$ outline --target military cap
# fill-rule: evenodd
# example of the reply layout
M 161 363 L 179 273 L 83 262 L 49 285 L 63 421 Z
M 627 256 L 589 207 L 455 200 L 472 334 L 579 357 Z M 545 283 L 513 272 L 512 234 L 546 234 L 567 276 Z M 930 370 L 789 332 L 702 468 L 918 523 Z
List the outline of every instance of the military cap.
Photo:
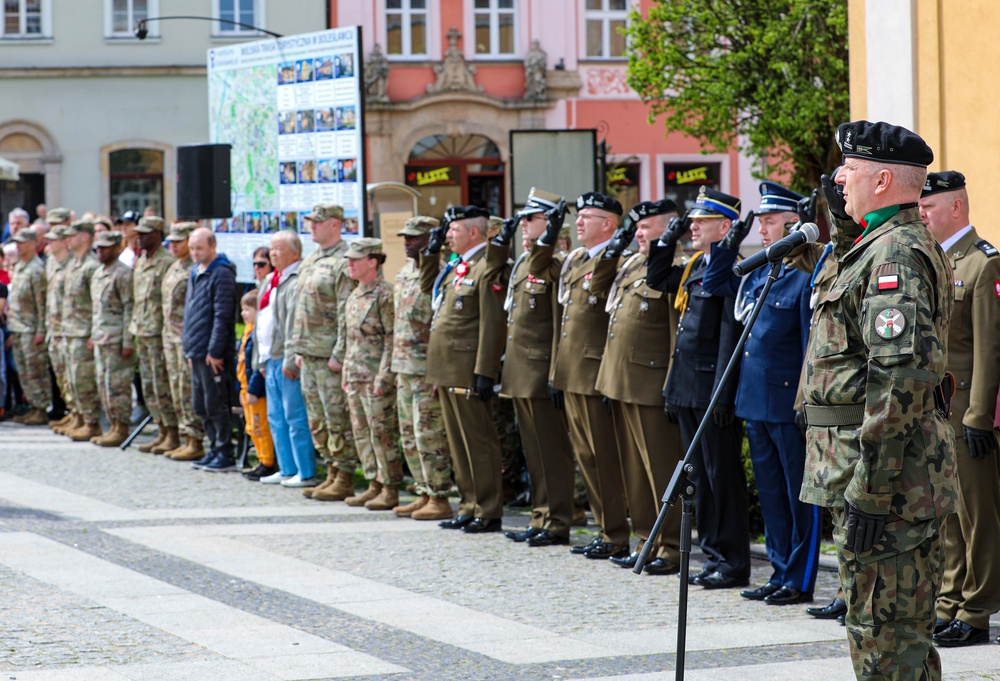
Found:
M 99 233 L 95 238 L 94 245 L 98 247 L 116 247 L 120 245 L 123 237 L 122 232 L 114 230 L 116 231 L 104 231 Z
M 841 124 L 838 128 L 835 138 L 845 158 L 850 157 L 868 159 L 891 164 L 902 164 L 927 168 L 933 161 L 933 152 L 922 138 L 908 129 L 881 121 L 874 123 L 864 120 Z
M 156 216 L 149 216 L 141 218 L 138 224 L 134 229 L 135 232 L 144 234 L 148 233 L 157 232 L 163 233 L 165 224 L 163 218 Z
M 396 233 L 399 236 L 419 236 L 427 233 L 432 229 L 438 227 L 441 222 L 437 219 L 432 217 L 421 215 L 417 215 L 407 220 L 403 229 Z
M 52 227 L 49 231 L 44 234 L 44 238 L 51 241 L 65 238 L 69 235 L 65 234 L 69 226 L 60 224 Z
M 46 221 L 49 225 L 69 222 L 71 219 L 71 212 L 68 208 L 58 207 L 60 208 L 55 208 L 48 211 L 46 217 Z
M 557 207 L 564 197 L 533 187 L 532 187 L 529 193 L 528 198 L 524 206 L 517 214 L 518 218 L 546 212 Z
M 688 214 L 689 218 L 727 218 L 733 220 L 738 218 L 741 205 L 740 199 L 717 190 L 702 186 L 699 191 L 695 204 Z
M 647 218 L 659 215 L 674 213 L 678 211 L 676 203 L 669 199 L 664 199 L 660 201 L 647 201 L 641 202 L 632 207 L 628 214 L 629 218 L 635 223 Z
M 38 237 L 34 229 L 30 228 L 20 229 L 12 238 L 12 241 L 20 243 L 32 242 L 36 242 Z
M 922 198 L 937 193 L 953 191 L 962 188 L 966 186 L 965 177 L 961 172 L 953 171 L 929 172 L 921 194 Z
M 124 213 L 120 218 L 122 222 L 126 222 L 136 224 L 140 221 L 141 217 L 138 211 L 130 210 Z
M 304 219 L 319 222 L 334 219 L 343 221 L 344 213 L 343 209 L 340 205 L 332 203 L 320 203 L 313 206 L 312 212 L 303 217 Z
M 369 237 L 365 237 L 356 239 L 352 241 L 345 255 L 346 258 L 353 259 L 360 259 L 380 254 L 382 253 L 382 243 L 381 239 Z
M 488 210 L 473 205 L 467 206 L 454 206 L 446 210 L 445 216 L 451 221 L 456 221 L 480 217 L 489 218 L 490 214 Z
M 65 232 L 67 237 L 84 232 L 93 235 L 94 233 L 94 226 L 92 222 L 83 220 L 78 220 L 68 227 Z
M 586 192 L 578 197 L 576 201 L 577 212 L 587 207 L 591 207 L 613 213 L 620 216 L 624 213 L 620 202 L 612 197 L 596 192 Z
M 761 201 L 760 206 L 756 212 L 759 215 L 781 212 L 796 212 L 798 202 L 805 197 L 774 182 L 765 181 L 759 184 L 759 191 L 761 195 Z
M 179 222 L 171 226 L 169 233 L 165 241 L 183 241 L 188 239 L 190 235 L 199 225 L 195 222 Z

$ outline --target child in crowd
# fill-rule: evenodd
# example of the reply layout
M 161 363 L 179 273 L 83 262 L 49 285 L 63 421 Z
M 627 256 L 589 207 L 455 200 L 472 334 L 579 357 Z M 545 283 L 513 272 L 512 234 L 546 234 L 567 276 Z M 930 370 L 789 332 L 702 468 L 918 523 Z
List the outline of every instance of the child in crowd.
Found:
M 245 326 L 238 355 L 237 375 L 240 385 L 240 402 L 244 411 L 246 433 L 250 436 L 255 448 L 258 460 L 258 466 L 242 474 L 249 480 L 256 481 L 277 472 L 274 448 L 267 418 L 264 376 L 252 369 L 253 333 L 257 312 L 258 291 L 254 289 L 241 298 L 241 311 Z

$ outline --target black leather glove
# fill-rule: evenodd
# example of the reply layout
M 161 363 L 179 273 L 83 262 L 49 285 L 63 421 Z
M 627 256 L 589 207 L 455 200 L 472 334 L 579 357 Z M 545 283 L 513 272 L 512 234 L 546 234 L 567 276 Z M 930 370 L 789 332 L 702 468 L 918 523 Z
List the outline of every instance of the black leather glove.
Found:
M 430 230 L 428 243 L 423 252 L 424 255 L 431 256 L 439 254 L 441 251 L 446 239 L 447 229 L 447 225 L 444 221 L 441 225 Z
M 668 422 L 675 424 L 679 423 L 679 416 L 676 407 L 668 403 L 664 403 L 664 414 Z
M 989 454 L 997 452 L 997 440 L 995 434 L 992 430 L 984 430 L 963 426 L 963 435 L 969 448 L 970 456 L 974 459 L 983 459 Z
M 567 207 L 565 199 L 561 199 L 558 205 L 544 213 L 547 220 L 547 224 L 543 242 L 544 245 L 551 246 L 557 243 L 559 234 L 563 227 Z
M 742 242 L 751 231 L 756 215 L 753 211 L 749 211 L 743 219 L 733 222 L 729 231 L 721 241 L 719 246 L 733 250 L 737 250 Z
M 564 394 L 562 390 L 555 389 L 551 381 L 547 382 L 547 390 L 549 399 L 554 409 L 559 410 L 564 409 L 565 403 Z
M 520 217 L 514 216 L 504 220 L 500 231 L 497 236 L 492 239 L 493 244 L 500 246 L 506 246 L 510 244 L 514 234 L 520 221 Z
M 713 421 L 718 428 L 728 428 L 732 426 L 735 420 L 734 407 L 717 407 L 713 413 Z
M 486 376 L 475 374 L 475 394 L 483 401 L 490 401 L 494 396 L 494 390 L 495 382 L 493 378 Z
M 799 429 L 801 433 L 805 436 L 808 428 L 804 412 L 802 411 L 794 411 L 794 420 L 795 424 Z
M 671 218 L 663 234 L 660 238 L 660 243 L 665 246 L 671 246 L 677 243 L 688 230 L 690 226 L 689 211 L 682 216 Z
M 815 223 L 816 219 L 816 206 L 818 194 L 818 189 L 813 189 L 810 195 L 798 201 L 796 211 L 798 218 L 800 224 L 810 223 Z
M 846 212 L 846 203 L 843 194 L 843 187 L 834 183 L 831 177 L 824 174 L 821 177 L 821 185 L 831 213 L 834 217 L 843 220 L 850 220 L 851 218 Z M 833 173 L 834 179 L 839 170 L 839 166 Z
M 635 223 L 626 215 L 621 225 L 614 233 L 608 246 L 605 251 L 604 258 L 609 259 L 620 257 L 623 252 L 633 240 L 637 227 Z
M 845 511 L 847 515 L 847 535 L 845 543 L 846 548 L 856 553 L 865 553 L 871 550 L 882 537 L 884 531 L 886 516 L 877 516 L 866 513 L 847 502 Z

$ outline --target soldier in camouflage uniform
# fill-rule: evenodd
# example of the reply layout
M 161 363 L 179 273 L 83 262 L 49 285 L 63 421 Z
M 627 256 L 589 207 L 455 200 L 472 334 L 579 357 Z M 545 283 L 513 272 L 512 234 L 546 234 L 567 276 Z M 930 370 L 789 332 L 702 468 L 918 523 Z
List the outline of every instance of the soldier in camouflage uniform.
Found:
M 170 387 L 171 402 L 178 419 L 178 430 L 187 440 L 183 446 L 165 452 L 166 457 L 181 461 L 196 461 L 203 457 L 204 425 L 194 412 L 192 395 L 191 374 L 182 346 L 183 319 L 186 293 L 194 262 L 188 248 L 188 237 L 198 227 L 196 222 L 183 222 L 172 225 L 167 241 L 171 252 L 176 257 L 162 277 L 161 295 L 163 326 L 162 339 Z
M 63 284 L 64 293 L 61 303 L 61 331 L 66 341 L 66 360 L 73 401 L 83 421 L 81 427 L 63 433 L 75 441 L 85 441 L 102 434 L 99 423 L 101 410 L 97 387 L 93 352 L 91 346 L 92 306 L 90 282 L 100 264 L 90 248 L 94 231 L 93 222 L 80 220 L 73 223 L 66 232 L 69 246 L 72 254 Z
M 57 224 L 44 236 L 48 242 L 46 267 L 47 277 L 47 291 L 46 306 L 48 319 L 46 340 L 51 367 L 59 390 L 65 404 L 67 413 L 64 417 L 49 424 L 55 432 L 60 433 L 65 428 L 74 429 L 84 424 L 81 416 L 77 413 L 73 400 L 68 375 L 66 356 L 66 344 L 61 328 L 61 301 L 64 293 L 63 282 L 71 261 L 71 257 L 65 233 L 69 225 Z
M 397 445 L 398 432 L 395 397 L 395 378 L 391 370 L 393 343 L 394 315 L 392 286 L 382 278 L 379 268 L 385 259 L 380 239 L 362 238 L 354 241 L 347 252 L 349 276 L 358 283 L 339 313 L 338 337 L 346 339 L 346 353 L 342 368 L 343 386 L 347 397 L 354 437 L 369 486 L 368 490 L 345 500 L 349 506 L 363 505 L 370 510 L 390 510 L 398 505 L 398 490 L 403 474 L 402 458 Z
M 933 153 L 922 139 L 908 130 L 884 123 L 861 121 L 840 125 L 836 137 L 846 158 L 835 180 L 844 193 L 827 192 L 831 210 L 840 219 L 852 218 L 865 229 L 842 256 L 835 286 L 819 306 L 808 352 L 804 396 L 808 428 L 806 472 L 800 500 L 832 508 L 835 539 L 839 552 L 840 576 L 847 598 L 846 621 L 853 665 L 857 679 L 941 679 L 940 658 L 931 641 L 935 620 L 935 600 L 944 567 L 940 528 L 943 517 L 953 512 L 958 492 L 954 456 L 954 434 L 935 397 L 944 374 L 948 333 L 953 304 L 952 271 L 942 251 L 922 223 L 916 206 Z
M 348 246 L 341 238 L 342 208 L 337 204 L 321 203 L 304 219 L 309 222 L 317 249 L 302 261 L 299 271 L 299 294 L 292 333 L 285 350 L 295 355 L 300 372 L 310 429 L 316 450 L 326 463 L 327 479 L 319 485 L 302 491 L 305 496 L 322 501 L 343 500 L 354 494 L 353 472 L 359 464 L 346 397 L 341 386 L 340 365 L 339 359 L 344 357 L 345 341 L 338 333 L 338 307 L 343 305 L 355 285 L 347 274 L 347 263 L 344 257 Z
M 133 304 L 133 271 L 117 259 L 121 251 L 122 233 L 118 231 L 103 231 L 95 238 L 97 256 L 102 265 L 94 274 L 90 283 L 92 305 L 92 341 L 98 389 L 102 405 L 112 427 L 105 435 L 92 437 L 90 441 L 100 446 L 111 447 L 120 445 L 128 438 L 131 407 L 131 385 L 135 368 L 135 338 L 128 330 L 132 316 Z
M 433 387 L 425 381 L 427 348 L 432 313 L 430 296 L 422 292 L 420 287 L 419 252 L 429 241 L 429 230 L 439 225 L 437 218 L 417 216 L 408 220 L 398 235 L 403 236 L 408 261 L 396 276 L 394 288 L 394 309 L 395 321 L 393 339 L 392 372 L 396 375 L 397 405 L 401 443 L 407 464 L 415 481 L 416 501 L 393 509 L 396 515 L 421 520 L 451 519 L 453 513 L 446 497 L 452 486 L 451 462 L 440 404 Z
M 135 305 L 128 332 L 135 336 L 144 401 L 159 428 L 158 437 L 151 442 L 139 447 L 140 451 L 162 454 L 180 447 L 177 427 L 178 423 L 172 400 L 163 344 L 162 286 L 164 275 L 175 259 L 162 246 L 164 220 L 156 216 L 142 217 L 134 229 L 143 253 L 135 263 L 133 280 Z
M 8 304 L 7 330 L 10 335 L 7 343 L 13 345 L 15 361 L 26 398 L 32 408 L 24 415 L 13 418 L 16 422 L 31 426 L 46 425 L 48 421 L 46 413 L 51 397 L 51 385 L 48 373 L 47 356 L 44 343 L 46 335 L 46 293 L 47 281 L 45 268 L 37 254 L 37 234 L 32 228 L 19 230 L 11 240 L 16 243 L 19 261 L 14 268 Z

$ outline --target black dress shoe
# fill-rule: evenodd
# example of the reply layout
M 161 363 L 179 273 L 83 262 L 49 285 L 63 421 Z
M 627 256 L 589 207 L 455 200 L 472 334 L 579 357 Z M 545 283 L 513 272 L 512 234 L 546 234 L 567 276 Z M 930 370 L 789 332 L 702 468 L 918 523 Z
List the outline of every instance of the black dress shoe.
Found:
M 805 612 L 809 615 L 819 619 L 835 619 L 840 616 L 846 614 L 847 610 L 846 602 L 842 598 L 836 597 L 830 603 L 825 606 L 807 608 Z
M 701 570 L 696 573 L 690 574 L 688 576 L 688 584 L 695 585 L 699 582 L 696 580 L 706 577 L 714 572 L 714 570 L 704 566 Z
M 463 532 L 472 534 L 485 533 L 500 532 L 502 528 L 502 519 L 475 518 L 464 527 L 462 529 Z
M 585 553 L 603 543 L 602 539 L 599 537 L 597 537 L 588 544 L 579 546 L 575 546 L 570 549 L 570 553 L 579 555 Z
M 952 619 L 948 619 L 936 618 L 934 629 L 932 633 L 936 634 L 940 633 L 949 627 L 953 621 Z
M 749 580 L 726 575 L 718 570 L 704 577 L 699 578 L 694 582 L 698 585 L 706 589 L 716 589 L 740 587 L 748 585 Z
M 812 602 L 812 593 L 799 591 L 800 590 L 787 586 L 783 586 L 763 599 L 766 604 L 771 605 L 788 605 Z
M 975 627 L 956 619 L 945 629 L 939 633 L 932 636 L 933 642 L 940 647 L 964 647 L 989 642 L 989 630 Z
M 630 569 L 634 567 L 638 559 L 639 553 L 637 552 L 633 552 L 623 557 L 610 557 L 608 561 L 622 568 L 626 568 Z
M 528 545 L 532 547 L 542 547 L 568 544 L 568 537 L 564 537 L 556 535 L 548 530 L 541 530 L 527 540 Z
M 471 523 L 474 519 L 474 517 L 469 515 L 459 515 L 452 519 L 444 521 L 439 523 L 439 527 L 445 529 L 462 529 Z
M 643 570 L 646 574 L 655 575 L 670 575 L 680 572 L 680 566 L 665 558 L 658 557 L 644 565 Z
M 524 542 L 542 532 L 543 530 L 539 528 L 533 528 L 529 527 L 522 531 L 505 531 L 504 534 L 507 538 L 519 543 Z
M 769 582 L 753 590 L 744 590 L 740 592 L 740 596 L 747 599 L 757 601 L 763 600 L 768 596 L 777 591 L 782 587 L 779 583 Z
M 613 557 L 620 558 L 627 557 L 630 553 L 628 545 L 622 545 L 605 542 L 604 542 L 582 554 L 588 559 L 601 560 L 605 560 Z
M 839 615 L 836 617 L 836 621 L 842 626 L 846 626 L 846 612 L 843 614 Z

